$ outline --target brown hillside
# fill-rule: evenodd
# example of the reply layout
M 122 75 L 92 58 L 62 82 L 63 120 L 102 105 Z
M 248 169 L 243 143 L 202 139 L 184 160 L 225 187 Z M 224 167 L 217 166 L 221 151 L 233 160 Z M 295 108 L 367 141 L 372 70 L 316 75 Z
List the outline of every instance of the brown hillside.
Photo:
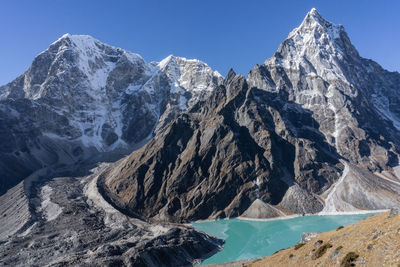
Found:
M 365 219 L 343 228 L 320 234 L 302 246 L 298 244 L 294 247 L 279 251 L 273 255 L 254 262 L 249 265 L 254 267 L 265 266 L 366 266 L 400 266 L 400 214 L 389 216 L 390 212 L 385 212 Z

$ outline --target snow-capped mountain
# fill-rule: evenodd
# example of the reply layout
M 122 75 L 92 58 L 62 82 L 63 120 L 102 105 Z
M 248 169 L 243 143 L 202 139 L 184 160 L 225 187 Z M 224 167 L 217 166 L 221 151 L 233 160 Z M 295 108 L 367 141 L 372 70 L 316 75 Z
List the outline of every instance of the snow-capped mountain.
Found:
M 160 62 L 147 63 L 141 56 L 122 49 L 107 45 L 89 36 L 66 34 L 52 44 L 35 58 L 30 68 L 22 75 L 12 82 L 0 88 L 0 107 L 3 124 L 4 140 L 12 138 L 0 152 L 4 162 L 0 168 L 2 174 L 9 173 L 8 178 L 1 182 L 2 192 L 4 183 L 13 176 L 22 177 L 39 167 L 60 162 L 56 159 L 61 157 L 68 161 L 81 160 L 89 156 L 87 152 L 94 153 L 121 150 L 130 151 L 132 146 L 150 137 L 158 122 L 162 126 L 177 114 L 207 96 L 222 80 L 222 76 L 201 61 L 169 56 Z M 10 161 L 19 166 L 9 171 Z M 61 150 L 62 156 L 55 150 Z M 16 169 L 23 173 L 18 175 Z M 54 148 L 61 145 L 62 149 Z
M 271 92 L 288 93 L 288 99 L 311 111 L 316 122 L 318 131 L 323 134 L 328 142 L 345 162 L 345 168 L 340 180 L 332 189 L 325 202 L 324 211 L 348 210 L 384 207 L 389 205 L 391 199 L 370 193 L 383 189 L 380 187 L 392 187 L 399 193 L 398 180 L 395 176 L 393 168 L 399 166 L 400 140 L 399 126 L 400 74 L 396 72 L 390 72 L 385 70 L 375 62 L 361 57 L 351 42 L 343 26 L 328 22 L 313 8 L 298 28 L 294 29 L 282 43 L 273 57 L 266 60 L 263 65 L 257 66 L 249 73 L 248 80 L 250 84 Z M 359 167 L 379 176 L 370 176 L 360 172 Z M 307 168 L 300 170 L 303 174 Z
M 383 70 L 377 63 L 359 56 L 343 27 L 327 21 L 313 8 L 298 28 L 294 29 L 281 44 L 275 54 L 260 66 L 255 66 L 246 79 L 230 71 L 221 86 L 216 89 L 208 99 L 199 103 L 164 128 L 143 148 L 134 152 L 109 173 L 103 184 L 110 199 L 123 209 L 141 214 L 153 219 L 183 221 L 211 218 L 234 217 L 243 214 L 260 214 L 267 217 L 287 213 L 309 213 L 382 209 L 400 205 L 400 178 L 398 171 L 400 148 L 400 133 L 398 127 L 400 80 L 400 73 Z

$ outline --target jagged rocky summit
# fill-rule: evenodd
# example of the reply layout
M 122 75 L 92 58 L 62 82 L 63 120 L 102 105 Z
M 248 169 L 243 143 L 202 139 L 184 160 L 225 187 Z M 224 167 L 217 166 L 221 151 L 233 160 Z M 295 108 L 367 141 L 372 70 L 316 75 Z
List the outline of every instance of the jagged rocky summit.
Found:
M 111 201 L 122 210 L 155 220 L 186 221 L 210 218 L 236 217 L 244 214 L 260 214 L 264 217 L 273 217 L 282 214 L 326 213 L 389 208 L 400 204 L 400 182 L 398 172 L 400 129 L 400 73 L 387 71 L 371 60 L 361 58 L 352 44 L 343 27 L 327 21 L 313 8 L 298 28 L 294 29 L 282 43 L 273 57 L 254 67 L 246 79 L 231 71 L 220 86 L 212 92 L 210 97 L 199 102 L 172 121 L 147 144 L 120 162 L 101 183 Z M 256 212 L 250 210 L 256 200 Z

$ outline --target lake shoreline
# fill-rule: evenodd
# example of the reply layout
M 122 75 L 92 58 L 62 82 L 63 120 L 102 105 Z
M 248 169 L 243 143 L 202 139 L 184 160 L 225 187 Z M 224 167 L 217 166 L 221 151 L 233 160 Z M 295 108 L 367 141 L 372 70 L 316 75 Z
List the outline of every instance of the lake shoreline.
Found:
M 336 229 L 342 226 L 347 226 L 372 215 L 379 212 L 379 210 L 365 211 L 350 214 L 336 213 L 336 215 L 328 215 L 310 214 L 306 216 L 296 215 L 261 220 L 245 220 L 236 218 L 220 220 L 210 220 L 192 224 L 193 228 L 208 234 L 225 240 L 224 248 L 218 253 L 203 261 L 201 265 L 210 264 L 218 264 L 269 256 L 280 249 L 290 247 L 301 241 L 301 237 L 304 232 L 328 232 Z
M 197 220 L 186 224 L 189 225 L 196 223 L 211 222 L 235 219 L 247 221 L 270 221 L 283 220 L 287 220 L 300 217 L 311 216 L 330 216 L 351 215 L 367 214 L 376 213 L 380 213 L 389 211 L 391 209 L 381 209 L 379 210 L 365 210 L 349 211 L 327 212 L 321 212 L 313 214 L 314 213 L 308 213 L 303 215 L 301 214 L 296 214 L 276 217 L 270 218 L 256 218 L 240 217 L 242 216 L 237 217 L 218 219 L 213 219 Z
M 239 217 L 235 218 L 241 220 L 254 221 L 270 221 L 283 220 L 287 220 L 300 217 L 311 216 L 331 216 L 352 215 L 369 214 L 376 213 L 380 213 L 389 211 L 391 209 L 384 209 L 380 210 L 364 210 L 354 211 L 334 212 L 323 212 L 312 214 L 313 213 L 301 215 L 302 214 L 296 214 L 290 215 L 271 218 L 255 218 Z

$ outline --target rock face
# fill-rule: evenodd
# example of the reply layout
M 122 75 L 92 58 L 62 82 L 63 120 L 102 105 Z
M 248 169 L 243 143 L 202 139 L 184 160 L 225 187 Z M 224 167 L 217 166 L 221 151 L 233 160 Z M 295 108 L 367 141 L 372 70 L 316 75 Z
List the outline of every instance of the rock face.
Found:
M 254 88 L 249 88 L 245 79 L 231 71 L 222 85 L 215 90 L 209 99 L 199 103 L 165 127 L 162 132 L 141 149 L 133 153 L 111 172 L 104 183 L 111 199 L 122 208 L 158 220 L 190 220 L 239 216 L 257 199 L 275 205 L 281 202 L 289 187 L 295 184 L 301 184 L 304 189 L 303 193 L 311 199 L 317 199 L 312 195 L 321 193 L 335 181 L 343 166 L 338 160 L 334 150 L 323 137 L 312 125 L 316 124 L 308 111 L 302 110 L 300 106 L 287 100 L 285 95 L 281 95 Z M 297 138 L 287 125 L 301 125 L 300 133 L 303 138 Z M 317 208 L 307 212 L 318 212 Z
M 122 161 L 103 182 L 106 193 L 113 203 L 123 210 L 156 220 L 179 221 L 240 216 L 256 199 L 294 213 L 313 213 L 385 208 L 400 205 L 400 181 L 394 169 L 399 163 L 400 74 L 386 71 L 373 61 L 361 58 L 349 39 L 343 27 L 327 21 L 314 9 L 309 12 L 301 25 L 289 34 L 274 56 L 252 70 L 246 79 L 231 71 L 220 86 L 205 100 L 198 103 L 158 132 L 148 144 Z
M 79 36 L 66 34 L 35 58 L 30 68 L 22 75 L 12 82 L 0 88 L 0 138 L 5 141 L 0 144 L 0 194 L 37 169 L 50 165 L 72 163 L 86 159 L 95 154 L 114 151 L 131 152 L 134 146 L 152 135 L 154 129 L 159 128 L 181 112 L 207 96 L 222 80 L 221 75 L 213 71 L 203 62 L 170 56 L 160 62 L 147 63 L 138 55 L 125 50 L 107 45 L 89 36 Z

